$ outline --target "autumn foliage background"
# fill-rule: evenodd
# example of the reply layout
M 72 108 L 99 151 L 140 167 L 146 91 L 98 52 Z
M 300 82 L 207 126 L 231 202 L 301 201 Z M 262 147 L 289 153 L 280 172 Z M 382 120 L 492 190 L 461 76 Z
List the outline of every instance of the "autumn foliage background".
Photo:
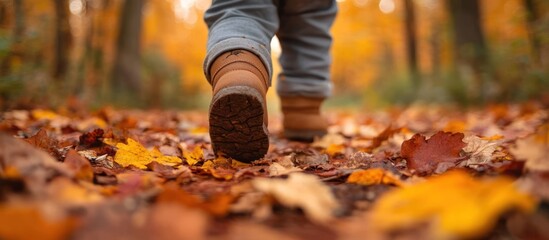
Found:
M 339 14 L 333 28 L 334 39 L 332 77 L 335 84 L 334 98 L 329 101 L 330 106 L 376 107 L 420 101 L 468 105 L 487 102 L 520 100 L 547 98 L 549 86 L 549 24 L 549 2 L 540 0 L 478 0 L 479 12 L 477 22 L 472 15 L 460 13 L 460 9 L 470 14 L 472 7 L 454 3 L 476 1 L 396 0 L 339 0 Z M 106 104 L 130 107 L 207 108 L 210 91 L 202 72 L 207 30 L 201 18 L 211 1 L 204 0 L 185 0 L 131 1 L 133 6 L 125 6 L 123 0 L 1 0 L 0 8 L 0 107 L 5 108 L 32 106 L 54 107 L 66 103 L 67 99 L 76 100 L 95 108 Z M 275 38 L 272 44 L 274 62 L 281 51 Z M 274 91 L 270 91 L 271 109 L 277 108 Z M 130 57 L 121 57 L 123 51 L 130 52 Z M 134 29 L 129 32 L 120 29 Z

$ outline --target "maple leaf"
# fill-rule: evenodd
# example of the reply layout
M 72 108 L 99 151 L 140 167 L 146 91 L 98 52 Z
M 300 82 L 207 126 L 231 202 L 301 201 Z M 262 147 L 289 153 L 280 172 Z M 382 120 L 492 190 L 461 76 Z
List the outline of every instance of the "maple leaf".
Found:
M 389 184 L 397 186 L 402 186 L 403 184 L 399 177 L 391 173 L 379 168 L 368 169 L 364 170 L 356 171 L 350 174 L 347 180 L 347 183 L 353 183 L 363 185 Z
M 429 139 L 427 141 L 424 135 L 415 134 L 412 138 L 403 142 L 401 148 L 401 155 L 408 160 L 407 161 L 408 168 L 416 171 L 421 174 L 429 174 L 436 170 L 439 164 L 444 163 L 455 163 L 462 159 L 459 155 L 462 148 L 467 145 L 461 140 L 465 137 L 463 133 L 438 132 Z
M 166 156 L 161 153 L 156 148 L 152 150 L 148 150 L 138 142 L 130 138 L 127 139 L 127 144 L 119 143 L 115 145 L 118 149 L 113 160 L 122 166 L 127 167 L 131 165 L 141 169 L 147 169 L 146 165 L 154 161 L 165 165 L 172 166 L 182 163 L 182 161 L 180 158 L 173 156 Z
M 461 238 L 478 238 L 489 232 L 495 225 L 501 215 L 512 209 L 517 209 L 527 213 L 535 209 L 536 203 L 531 197 L 518 191 L 513 183 L 513 180 L 505 177 L 500 177 L 488 179 L 476 179 L 461 171 L 452 171 L 445 174 L 431 178 L 418 184 L 396 189 L 381 196 L 375 204 L 372 213 L 372 220 L 380 230 L 390 231 L 409 228 L 427 222 L 432 223 L 431 234 L 433 239 Z
M 302 209 L 307 217 L 314 221 L 322 223 L 331 219 L 336 208 L 338 208 L 338 204 L 329 187 L 322 182 L 319 178 L 313 175 L 301 173 L 291 173 L 287 179 L 254 179 L 252 183 L 256 189 L 264 193 L 270 194 L 281 204 L 288 207 L 298 207 Z
M 202 160 L 203 160 L 204 154 L 201 146 L 196 146 L 193 151 L 183 151 L 183 155 L 186 160 L 186 161 L 189 166 L 193 166 L 194 165 Z

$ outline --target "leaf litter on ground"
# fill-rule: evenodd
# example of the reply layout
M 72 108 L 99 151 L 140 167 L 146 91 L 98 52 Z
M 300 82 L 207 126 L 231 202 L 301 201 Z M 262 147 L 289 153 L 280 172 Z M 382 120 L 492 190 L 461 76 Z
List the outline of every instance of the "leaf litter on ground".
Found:
M 59 239 L 69 235 L 79 240 L 85 236 L 150 238 L 163 239 L 177 238 L 202 239 L 236 238 L 251 232 L 257 238 L 277 236 L 286 239 L 323 239 L 390 238 L 396 236 L 407 238 L 484 238 L 496 235 L 511 238 L 534 236 L 540 239 L 549 238 L 541 223 L 549 221 L 549 212 L 537 206 L 549 203 L 549 181 L 547 108 L 534 102 L 521 105 L 490 106 L 483 109 L 460 110 L 446 107 L 420 106 L 363 114 L 329 113 L 330 133 L 310 144 L 289 141 L 279 137 L 280 117 L 270 117 L 271 146 L 266 157 L 248 164 L 213 154 L 207 131 L 207 115 L 203 112 L 135 111 L 104 108 L 95 113 L 42 110 L 14 110 L 1 113 L 0 129 L 0 219 L 11 219 L 9 223 L 0 224 L 0 238 L 5 239 L 41 236 L 45 239 Z M 30 219 L 37 220 L 31 232 L 15 226 L 27 226 Z

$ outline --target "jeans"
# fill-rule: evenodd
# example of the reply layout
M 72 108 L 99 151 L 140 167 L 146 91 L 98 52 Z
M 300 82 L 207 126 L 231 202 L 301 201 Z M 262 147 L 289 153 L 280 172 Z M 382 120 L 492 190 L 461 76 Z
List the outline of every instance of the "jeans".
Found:
M 329 97 L 332 89 L 330 78 L 330 66 L 331 62 L 330 49 L 332 42 L 330 30 L 337 12 L 337 5 L 335 0 L 213 0 L 211 7 L 206 11 L 204 19 L 209 29 L 207 48 L 207 53 L 204 63 L 204 70 L 206 77 L 210 82 L 209 70 L 216 57 L 227 51 L 238 49 L 243 49 L 253 52 L 261 59 L 268 70 L 269 76 L 269 82 L 272 77 L 272 66 L 270 52 L 270 43 L 275 33 L 279 39 L 282 51 L 279 61 L 282 67 L 282 72 L 278 75 L 277 93 L 281 96 Z

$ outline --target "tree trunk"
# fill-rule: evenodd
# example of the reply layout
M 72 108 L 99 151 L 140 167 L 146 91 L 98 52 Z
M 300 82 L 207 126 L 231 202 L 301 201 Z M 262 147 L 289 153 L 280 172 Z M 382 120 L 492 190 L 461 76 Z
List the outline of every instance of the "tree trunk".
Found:
M 453 38 L 455 62 L 458 67 L 466 66 L 472 70 L 475 86 L 472 86 L 472 90 L 475 91 L 477 96 L 473 96 L 478 100 L 485 101 L 487 97 L 488 83 L 483 73 L 490 75 L 490 70 L 488 64 L 488 54 L 481 24 L 481 16 L 479 0 L 448 0 L 448 4 L 451 18 L 452 26 L 454 31 Z
M 115 59 L 113 73 L 113 78 L 111 82 L 112 89 L 111 90 L 112 93 L 121 93 L 140 94 L 141 90 L 140 67 L 141 63 L 140 56 L 140 44 L 142 25 L 142 11 L 145 0 L 126 0 L 124 3 L 119 24 L 119 33 L 116 46 L 117 52 Z M 112 96 L 117 98 L 124 97 L 122 96 Z
M 12 62 L 14 58 L 23 58 L 23 40 L 25 28 L 25 24 L 24 5 L 24 0 L 13 0 L 13 17 L 12 40 L 12 44 L 11 48 L 4 58 L 0 63 L 0 77 L 9 75 L 11 72 Z M 8 20 L 7 15 L 3 16 L 3 17 L 7 24 Z M 5 5 L 2 6 L 6 7 Z
M 536 9 L 537 5 L 535 0 L 524 0 L 524 4 L 527 15 L 527 27 L 529 38 L 531 44 L 532 54 L 534 60 L 533 62 L 538 65 L 542 62 L 541 56 L 542 47 L 540 38 L 536 31 L 536 25 L 540 18 L 539 14 Z
M 67 71 L 68 67 L 69 52 L 71 48 L 72 42 L 72 37 L 69 20 L 69 4 L 68 0 L 54 0 L 55 13 L 56 17 L 55 22 L 55 32 L 54 63 L 52 75 L 55 80 L 59 82 L 63 80 Z
M 412 0 L 404 0 L 405 5 L 404 9 L 405 21 L 405 36 L 406 42 L 407 58 L 410 75 L 414 85 L 419 86 L 419 77 L 417 55 L 417 49 L 416 26 L 415 11 L 414 6 Z

